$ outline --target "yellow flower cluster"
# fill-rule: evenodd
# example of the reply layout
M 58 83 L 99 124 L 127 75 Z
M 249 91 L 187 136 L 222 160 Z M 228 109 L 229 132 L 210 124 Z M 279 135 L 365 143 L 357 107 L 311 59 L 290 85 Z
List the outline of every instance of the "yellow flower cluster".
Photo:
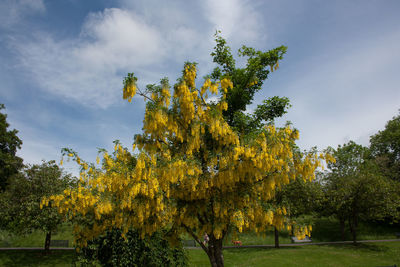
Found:
M 123 99 L 127 99 L 130 103 L 132 100 L 132 99 L 136 93 L 137 88 L 135 84 L 133 83 L 126 85 L 125 87 L 124 85 L 123 92 Z
M 248 86 L 250 87 L 257 84 L 258 83 L 257 80 L 253 80 L 255 81 L 250 82 Z
M 275 69 L 275 72 L 279 67 L 279 62 L 278 61 L 274 64 L 270 65 L 270 69 L 272 73 Z
M 294 229 L 294 234 L 298 240 L 302 240 L 306 238 L 306 236 L 311 237 L 312 226 L 310 225 L 306 226 L 296 226 Z
M 188 64 L 185 66 L 184 73 L 184 80 L 187 85 L 191 88 L 195 88 L 195 81 L 197 74 L 196 66 L 193 64 Z
M 233 85 L 232 81 L 226 78 L 225 78 L 221 80 L 221 88 L 223 89 L 224 93 L 227 93 L 228 88 L 232 88 L 231 89 L 233 88 Z

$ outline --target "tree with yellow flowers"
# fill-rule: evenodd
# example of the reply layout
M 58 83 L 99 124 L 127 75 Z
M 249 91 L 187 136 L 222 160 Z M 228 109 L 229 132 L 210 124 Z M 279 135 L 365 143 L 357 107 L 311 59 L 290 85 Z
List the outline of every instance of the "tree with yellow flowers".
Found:
M 77 244 L 84 247 L 87 241 L 114 227 L 119 228 L 125 233 L 133 228 L 139 231 L 144 238 L 161 228 L 167 228 L 172 239 L 185 232 L 191 235 L 208 255 L 212 266 L 223 266 L 222 245 L 228 231 L 242 232 L 250 229 L 261 233 L 269 227 L 290 227 L 291 222 L 285 220 L 285 209 L 268 207 L 267 201 L 274 197 L 275 191 L 297 177 L 308 181 L 314 179 L 314 170 L 321 164 L 320 160 L 330 156 L 313 153 L 304 154 L 293 152 L 294 143 L 300 133 L 290 127 L 278 128 L 264 123 L 284 113 L 289 101 L 284 98 L 271 98 L 258 107 L 252 115 L 244 115 L 246 105 L 251 103 L 255 92 L 259 90 L 270 72 L 267 67 L 274 71 L 287 48 L 281 47 L 264 53 L 243 46 L 239 54 L 249 57 L 245 69 L 236 68 L 229 48 L 223 38 L 216 35 L 217 45 L 213 53 L 214 61 L 222 68 L 217 68 L 198 87 L 196 81 L 197 72 L 195 63 L 185 63 L 182 76 L 172 90 L 167 79 L 162 79 L 159 85 L 148 85 L 144 91 L 137 87 L 137 79 L 132 72 L 124 79 L 123 98 L 131 102 L 136 92 L 147 100 L 142 134 L 136 135 L 132 150 L 128 150 L 117 143 L 113 154 L 103 153 L 103 164 L 99 167 L 82 161 L 76 153 L 69 153 L 82 167 L 81 179 L 77 188 L 43 200 L 43 204 L 51 203 L 59 208 L 59 212 L 76 219 L 75 234 Z M 219 96 L 219 101 L 215 103 L 207 100 L 210 95 Z M 203 245 L 202 238 L 206 232 L 210 241 Z

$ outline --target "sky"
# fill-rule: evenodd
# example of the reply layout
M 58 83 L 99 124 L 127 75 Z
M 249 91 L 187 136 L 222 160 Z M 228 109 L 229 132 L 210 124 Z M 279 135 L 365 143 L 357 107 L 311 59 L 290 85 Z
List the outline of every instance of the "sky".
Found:
M 61 148 L 67 147 L 76 151 L 83 159 L 94 162 L 99 148 L 113 149 L 113 140 L 120 140 L 124 146 L 130 147 L 134 135 L 141 132 L 145 102 L 137 95 L 130 104 L 122 99 L 122 81 L 128 72 L 134 72 L 139 79 L 138 86 L 142 88 L 147 84 L 157 84 L 164 76 L 174 83 L 180 74 L 185 60 L 198 62 L 199 77 L 209 74 L 215 66 L 210 55 L 215 44 L 214 33 L 219 29 L 235 54 L 243 44 L 264 51 L 283 45 L 289 48 L 277 71 L 272 73 L 260 92 L 256 94 L 252 105 L 248 106 L 248 112 L 268 97 L 284 96 L 289 98 L 292 106 L 286 115 L 276 121 L 278 127 L 289 121 L 301 132 L 298 144 L 302 149 L 336 147 L 351 140 L 367 146 L 370 136 L 383 129 L 387 121 L 400 113 L 400 0 L 355 0 L 351 1 L 287 0 L 249 1 L 231 0 L 177 1 L 135 0 L 85 0 L 1 0 L 0 5 L 0 103 L 5 103 L 10 129 L 17 129 L 23 144 L 18 154 L 28 164 L 39 163 L 43 160 L 61 160 Z M 66 163 L 65 170 L 77 174 L 77 167 L 71 163 Z

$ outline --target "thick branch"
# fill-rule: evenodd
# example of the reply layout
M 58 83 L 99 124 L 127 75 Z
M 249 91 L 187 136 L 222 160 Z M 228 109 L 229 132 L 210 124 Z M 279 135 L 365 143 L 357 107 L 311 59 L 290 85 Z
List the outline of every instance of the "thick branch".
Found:
M 194 239 L 202 248 L 207 254 L 209 253 L 208 249 L 200 240 L 190 228 L 185 225 L 182 226 L 185 228 L 185 229 Z

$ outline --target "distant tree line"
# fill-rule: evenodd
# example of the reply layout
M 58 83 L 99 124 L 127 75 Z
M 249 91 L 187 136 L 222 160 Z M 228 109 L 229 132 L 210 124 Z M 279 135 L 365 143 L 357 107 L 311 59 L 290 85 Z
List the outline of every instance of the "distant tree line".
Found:
M 336 148 L 329 148 L 330 152 L 337 161 L 327 164 L 327 170 L 318 172 L 317 179 L 310 183 L 306 183 L 298 179 L 284 187 L 278 195 L 278 201 L 288 206 L 289 214 L 294 218 L 312 223 L 313 218 L 324 216 L 334 216 L 338 221 L 342 240 L 345 240 L 345 229 L 347 225 L 352 235 L 352 240 L 356 244 L 358 227 L 360 222 L 375 222 L 379 221 L 390 224 L 398 224 L 400 217 L 400 114 L 387 122 L 385 129 L 370 137 L 370 145 L 366 147 L 351 141 Z

